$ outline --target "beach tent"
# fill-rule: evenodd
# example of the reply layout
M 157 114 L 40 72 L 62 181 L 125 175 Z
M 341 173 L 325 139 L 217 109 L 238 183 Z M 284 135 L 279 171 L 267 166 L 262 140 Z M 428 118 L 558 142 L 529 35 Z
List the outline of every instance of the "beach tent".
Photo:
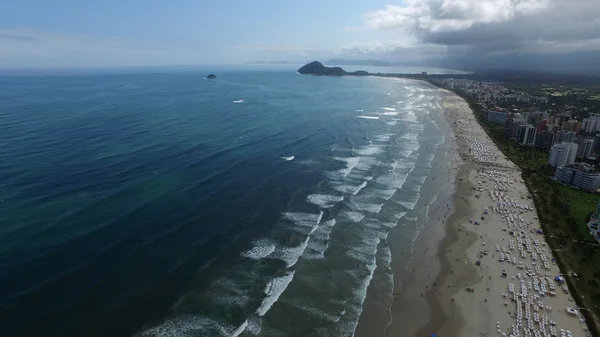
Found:
M 577 310 L 572 308 L 568 308 L 567 306 L 567 312 L 572 315 L 577 315 Z
M 437 337 L 437 335 L 436 334 L 432 334 L 431 337 Z

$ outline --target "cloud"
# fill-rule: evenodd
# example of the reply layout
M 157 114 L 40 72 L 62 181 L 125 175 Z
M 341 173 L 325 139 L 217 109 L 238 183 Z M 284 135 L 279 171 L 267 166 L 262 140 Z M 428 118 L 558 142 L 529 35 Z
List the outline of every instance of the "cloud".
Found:
M 549 0 L 408 0 L 405 6 L 388 5 L 385 10 L 374 11 L 367 14 L 365 25 L 370 28 L 381 29 L 387 29 L 401 27 L 434 32 L 443 31 L 456 31 L 471 28 L 474 24 L 503 22 L 511 20 L 519 16 L 531 14 L 546 7 Z
M 430 44 L 414 44 L 403 41 L 394 41 L 388 42 L 374 41 L 368 42 L 358 42 L 347 45 L 337 49 L 334 53 L 358 57 L 364 56 L 375 57 L 382 57 L 385 59 L 391 59 L 409 61 L 418 60 L 426 58 L 434 58 L 446 52 L 446 46 Z
M 403 43 L 395 41 L 389 42 L 371 41 L 369 42 L 356 42 L 342 47 L 336 50 L 337 53 L 348 54 L 354 54 L 369 55 L 387 53 L 393 52 L 395 50 L 405 47 Z
M 392 33 L 404 40 L 409 37 L 415 39 L 414 48 L 424 45 L 445 46 L 449 54 L 488 53 L 560 53 L 584 50 L 600 50 L 600 1 L 596 0 L 406 0 L 404 6 L 390 5 L 383 9 L 365 13 L 363 28 L 375 33 L 382 32 Z M 372 48 L 372 50 L 390 53 L 386 48 Z

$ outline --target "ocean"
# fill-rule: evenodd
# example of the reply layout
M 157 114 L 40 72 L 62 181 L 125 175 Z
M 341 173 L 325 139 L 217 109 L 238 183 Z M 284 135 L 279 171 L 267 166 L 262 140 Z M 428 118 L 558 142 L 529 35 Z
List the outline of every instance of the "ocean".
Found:
M 0 77 L 0 336 L 353 336 L 366 304 L 395 293 L 393 265 L 405 265 L 439 191 L 451 181 L 443 177 L 448 159 L 443 147 L 451 132 L 444 118 L 441 91 L 423 83 L 399 79 L 366 77 L 317 77 L 298 75 L 294 71 L 222 69 L 214 81 L 202 78 L 207 74 L 189 70 L 136 72 L 54 74 Z M 393 234 L 394 248 L 387 244 Z

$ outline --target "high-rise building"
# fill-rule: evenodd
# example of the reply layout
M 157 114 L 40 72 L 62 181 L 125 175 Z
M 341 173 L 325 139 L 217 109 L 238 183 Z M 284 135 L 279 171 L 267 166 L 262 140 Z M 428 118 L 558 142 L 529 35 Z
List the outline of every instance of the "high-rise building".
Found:
M 594 139 L 593 152 L 597 152 L 595 153 L 600 154 L 600 132 L 598 135 L 597 133 Z
M 527 124 L 520 124 L 517 126 L 516 133 L 516 138 L 518 143 L 521 144 L 522 144 L 524 139 L 525 139 L 525 135 L 527 128 Z
M 584 118 L 582 122 L 582 128 L 584 132 L 589 133 L 600 131 L 600 115 L 598 114 L 594 114 L 588 118 Z
M 570 165 L 574 163 L 575 161 L 578 145 L 575 143 L 559 143 L 552 146 L 549 157 L 549 165 L 556 167 L 560 167 Z
M 559 138 L 559 142 L 574 142 L 574 141 L 576 137 L 576 133 L 572 131 L 562 131 Z
M 581 129 L 581 123 L 576 120 L 569 120 L 565 122 L 564 121 L 562 125 L 565 130 L 572 131 L 576 133 Z
M 600 186 L 600 174 L 591 165 L 583 163 L 576 163 L 576 164 L 560 167 L 557 168 L 554 179 L 564 184 L 570 185 L 589 191 L 597 191 Z
M 536 130 L 538 133 L 543 131 L 547 130 L 547 129 L 549 125 L 549 121 L 548 119 L 544 119 L 537 123 L 537 127 Z
M 578 137 L 574 142 L 578 144 L 577 157 L 577 158 L 586 159 L 590 157 L 593 147 L 594 140 L 592 139 L 587 139 L 582 137 Z
M 548 131 L 542 131 L 536 133 L 535 144 L 535 148 L 543 151 L 548 152 L 551 148 L 554 142 L 555 134 L 555 133 Z
M 535 142 L 536 130 L 535 126 L 534 126 L 530 124 L 522 124 L 518 126 L 517 135 L 517 141 L 522 145 L 524 145 L 533 146 Z
M 512 134 L 513 129 L 512 126 L 514 123 L 514 122 L 513 118 L 509 118 L 511 117 L 507 118 L 506 119 L 504 125 L 504 133 L 505 137 L 510 138 L 514 137 L 513 132 Z

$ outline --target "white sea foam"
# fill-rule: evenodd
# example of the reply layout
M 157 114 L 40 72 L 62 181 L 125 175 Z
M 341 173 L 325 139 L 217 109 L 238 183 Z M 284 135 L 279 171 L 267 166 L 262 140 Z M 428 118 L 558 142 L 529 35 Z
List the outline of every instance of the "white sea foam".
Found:
M 295 159 L 295 156 L 291 156 L 287 157 L 282 157 L 280 158 L 286 161 L 291 161 Z
M 370 174 L 370 171 L 376 166 L 380 163 L 380 161 L 377 157 L 363 156 L 364 157 L 360 157 L 359 156 L 360 160 L 357 164 L 356 163 L 355 170 L 364 171 L 369 171 L 366 176 L 364 172 L 361 178 L 362 179 L 367 179 Z
M 379 119 L 379 116 L 370 116 L 364 115 L 360 115 L 356 117 L 363 119 L 368 119 L 375 120 Z
M 248 326 L 247 326 L 245 331 L 246 331 L 254 335 L 258 335 L 261 332 L 262 326 L 261 318 L 260 317 L 256 315 L 252 315 L 247 321 L 248 321 Z
M 413 111 L 409 111 L 408 113 L 403 116 L 402 120 L 404 121 L 413 122 L 417 122 L 418 120 L 416 115 Z
M 418 132 L 410 132 L 408 133 L 403 135 L 401 138 L 405 140 L 413 141 L 417 141 L 419 134 Z
M 408 129 L 412 131 L 422 132 L 424 130 L 424 126 L 423 124 L 415 123 L 410 123 L 410 122 L 405 124 Z
M 393 214 L 393 220 L 394 218 L 397 222 L 398 221 L 403 218 L 406 214 L 408 212 L 397 212 Z
M 283 276 L 274 278 L 268 283 L 264 290 L 266 296 L 263 300 L 261 304 L 256 311 L 257 314 L 262 317 L 269 311 L 273 304 L 275 304 L 283 292 L 285 291 L 289 284 L 293 279 L 295 271 L 290 271 Z
M 144 331 L 141 335 L 143 337 L 174 337 L 196 335 L 215 335 L 215 332 L 221 336 L 238 336 L 233 334 L 238 331 L 240 327 L 236 327 L 226 323 L 219 322 L 211 318 L 199 316 L 187 315 L 170 319 L 159 325 Z
M 340 157 L 334 157 L 335 160 L 342 161 L 346 163 L 346 168 L 344 169 L 339 170 L 339 171 L 343 176 L 347 176 L 352 170 L 358 164 L 360 160 L 360 157 L 344 157 L 346 158 Z
M 350 328 L 353 336 L 355 331 L 358 324 L 358 318 L 362 314 L 363 308 L 363 304 L 366 297 L 368 288 L 373 278 L 374 272 L 376 268 L 376 257 L 377 247 L 379 243 L 379 238 L 377 238 L 372 244 L 368 244 L 375 249 L 368 255 L 370 255 L 367 259 L 361 260 L 366 263 L 366 267 L 368 272 L 367 276 L 363 279 L 358 288 L 354 291 L 355 298 L 357 302 L 357 318 L 351 322 L 352 326 Z
M 238 336 L 245 331 L 248 325 L 248 320 L 246 320 L 229 336 L 232 337 L 236 337 Z
M 375 195 L 382 198 L 386 200 L 388 200 L 396 193 L 397 189 L 376 189 L 372 191 Z
M 334 206 L 335 204 L 344 200 L 343 196 L 332 195 L 322 194 L 312 194 L 307 197 L 307 201 L 313 204 L 317 205 L 322 208 L 330 208 Z
M 391 138 L 394 134 L 380 134 L 382 135 L 377 135 L 373 136 L 375 141 L 382 142 L 389 142 Z
M 416 205 L 418 201 L 418 200 L 413 202 L 401 201 L 396 202 L 401 205 L 407 209 L 409 210 L 413 210 Z
M 323 215 L 323 211 L 317 214 L 312 213 L 296 212 L 286 212 L 282 214 L 283 218 L 294 223 L 294 227 L 293 229 L 307 235 L 315 231 L 319 224 Z
M 348 194 L 355 195 L 359 193 L 363 188 L 367 186 L 368 182 L 368 181 L 364 180 L 361 184 L 357 185 L 344 184 L 339 182 L 332 182 L 333 188 L 337 191 Z
M 362 213 L 354 211 L 345 211 L 341 213 L 341 214 L 346 217 L 353 222 L 358 222 L 362 220 L 365 216 Z
M 388 270 L 390 270 L 391 269 L 390 264 L 391 266 L 392 258 L 391 251 L 387 245 L 383 247 L 382 246 L 381 254 L 381 258 L 385 263 L 384 262 L 384 267 Z
M 249 250 L 240 254 L 243 256 L 251 259 L 258 260 L 266 257 L 270 255 L 275 250 L 275 246 L 270 240 L 266 239 L 260 239 L 253 242 L 253 247 Z
M 353 200 L 352 204 L 355 210 L 360 211 L 364 211 L 376 214 L 380 212 L 383 205 L 384 204 L 376 204 L 366 203 L 354 202 Z
M 243 103 L 247 102 L 243 99 L 238 99 L 240 100 L 234 100 L 233 103 Z
M 328 248 L 329 239 L 331 231 L 336 223 L 336 219 L 332 219 L 326 221 L 321 224 L 315 232 L 311 234 L 309 243 L 308 248 L 314 253 L 310 254 L 305 254 L 301 257 L 308 259 L 320 259 L 324 258 L 324 254 Z
M 274 255 L 276 256 L 285 262 L 287 268 L 293 267 L 298 261 L 300 257 L 304 252 L 307 248 L 310 238 L 308 235 L 305 240 L 297 247 L 281 247 Z
M 395 189 L 401 189 L 405 182 L 407 178 L 407 176 L 408 175 L 398 176 L 394 174 L 385 174 L 380 176 L 375 180 L 379 183 L 388 187 L 391 187 Z
M 405 143 L 403 149 L 399 151 L 402 156 L 406 158 L 410 157 L 411 155 L 417 151 L 420 147 L 421 146 L 417 144 L 419 143 Z
M 371 156 L 379 153 L 383 151 L 383 146 L 372 145 L 370 146 L 366 146 L 356 149 L 353 150 L 353 152 L 359 155 L 364 156 Z
M 382 110 L 389 111 L 397 111 L 395 108 L 391 107 L 383 107 Z

